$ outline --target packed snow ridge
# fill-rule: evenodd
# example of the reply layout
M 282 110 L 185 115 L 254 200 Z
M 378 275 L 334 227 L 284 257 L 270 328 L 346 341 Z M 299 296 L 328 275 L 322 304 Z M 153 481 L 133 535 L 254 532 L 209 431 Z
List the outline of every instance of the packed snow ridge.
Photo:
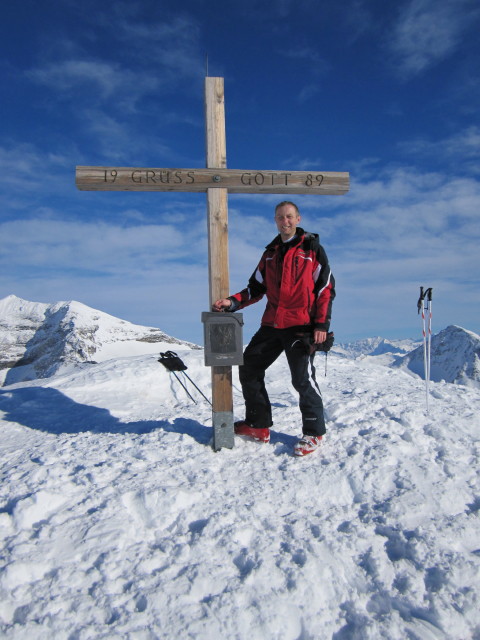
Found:
M 79 302 L 57 302 L 52 304 L 32 302 L 10 295 L 0 301 L 0 376 L 9 383 L 48 377 L 66 368 L 84 363 L 102 362 L 112 357 L 152 353 L 177 347 L 199 349 L 198 345 L 173 338 L 156 328 L 136 325 L 91 308 Z

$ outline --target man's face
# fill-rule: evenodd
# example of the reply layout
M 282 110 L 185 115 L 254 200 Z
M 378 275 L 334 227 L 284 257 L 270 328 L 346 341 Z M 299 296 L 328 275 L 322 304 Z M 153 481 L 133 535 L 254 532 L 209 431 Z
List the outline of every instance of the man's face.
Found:
M 295 235 L 296 229 L 300 221 L 300 216 L 295 208 L 291 205 L 287 204 L 278 208 L 275 214 L 275 221 L 279 232 L 283 241 L 287 241 Z

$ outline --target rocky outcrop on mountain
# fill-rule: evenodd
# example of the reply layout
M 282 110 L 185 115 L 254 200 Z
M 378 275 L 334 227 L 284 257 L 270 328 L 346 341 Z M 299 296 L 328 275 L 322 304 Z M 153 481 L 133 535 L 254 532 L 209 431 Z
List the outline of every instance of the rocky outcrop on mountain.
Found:
M 124 355 L 134 355 L 178 347 L 196 349 L 197 345 L 174 338 L 157 329 L 133 324 L 74 301 L 50 304 L 30 302 L 12 295 L 0 300 L 0 370 L 4 370 L 2 377 L 6 384 L 50 376 L 57 372 L 62 366 L 99 361 Z
M 430 379 L 437 382 L 442 381 L 470 386 L 480 387 L 480 336 L 473 332 L 452 324 L 432 337 L 431 344 L 431 362 Z M 424 352 L 423 345 L 398 359 L 392 366 L 406 368 L 414 373 L 424 377 Z

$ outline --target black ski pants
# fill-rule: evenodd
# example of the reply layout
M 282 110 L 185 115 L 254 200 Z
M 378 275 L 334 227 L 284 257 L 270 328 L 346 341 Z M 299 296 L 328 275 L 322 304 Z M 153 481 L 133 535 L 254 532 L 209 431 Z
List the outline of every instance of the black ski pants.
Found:
M 254 427 L 271 427 L 273 423 L 271 405 L 264 382 L 266 370 L 280 355 L 284 350 L 289 365 L 293 387 L 299 394 L 299 406 L 302 416 L 303 434 L 320 436 L 326 432 L 322 398 L 320 394 L 311 383 L 309 375 L 309 356 L 298 335 L 299 328 L 285 329 L 278 329 L 262 326 L 252 338 L 244 353 L 244 364 L 239 367 L 239 375 L 246 407 L 245 421 Z

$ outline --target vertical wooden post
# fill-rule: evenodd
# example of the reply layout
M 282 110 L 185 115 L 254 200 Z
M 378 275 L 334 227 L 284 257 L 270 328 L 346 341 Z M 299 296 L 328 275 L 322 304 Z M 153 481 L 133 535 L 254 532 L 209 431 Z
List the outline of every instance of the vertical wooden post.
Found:
M 228 189 L 218 188 L 207 188 L 208 259 L 209 269 L 209 298 L 210 308 L 214 301 L 229 295 L 228 240 Z M 224 90 L 224 79 L 220 77 L 206 77 L 205 82 L 206 160 L 207 168 L 226 168 L 226 148 Z M 218 450 L 223 447 L 230 448 L 234 447 L 232 373 L 232 368 L 215 366 L 212 370 L 212 416 L 214 432 L 213 449 Z

